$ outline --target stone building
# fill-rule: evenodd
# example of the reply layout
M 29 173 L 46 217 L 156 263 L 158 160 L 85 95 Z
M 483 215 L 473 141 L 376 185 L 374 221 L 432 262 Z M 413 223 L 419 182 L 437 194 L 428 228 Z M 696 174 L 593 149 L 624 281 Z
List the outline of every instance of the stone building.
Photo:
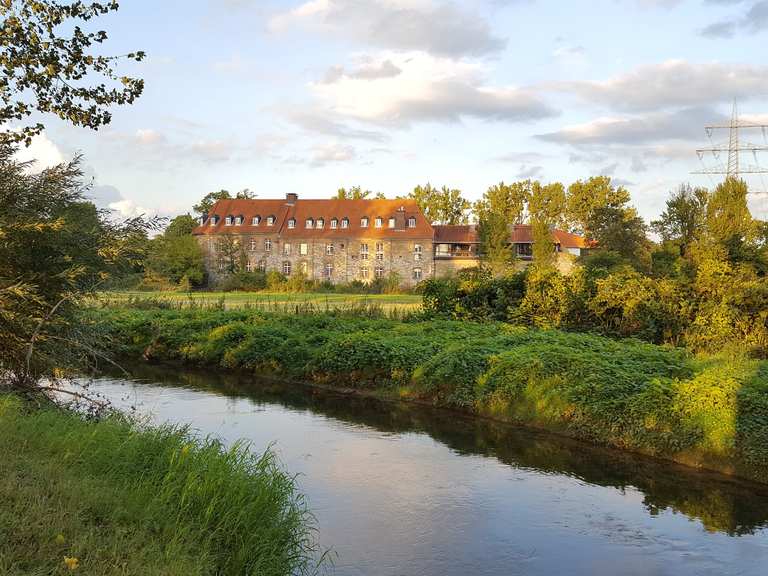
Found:
M 202 247 L 209 275 L 212 279 L 235 270 L 263 271 L 276 270 L 288 276 L 301 272 L 309 279 L 326 280 L 333 283 L 346 283 L 356 280 L 367 282 L 396 273 L 401 285 L 413 286 L 423 279 L 434 276 L 449 276 L 462 269 L 479 265 L 480 241 L 476 226 L 433 225 L 427 221 L 415 201 L 408 199 L 343 200 L 337 199 L 299 199 L 297 194 L 289 193 L 284 200 L 262 199 L 231 199 L 218 201 L 193 232 Z M 558 254 L 558 267 L 568 272 L 574 259 L 588 247 L 584 237 L 553 229 L 553 248 Z M 533 240 L 529 225 L 516 225 L 510 231 L 510 241 L 521 266 L 531 261 Z
M 348 200 L 330 199 L 299 199 L 296 194 L 287 194 L 286 200 L 236 199 L 218 201 L 194 232 L 203 249 L 209 274 L 212 278 L 235 269 L 258 270 L 277 270 L 288 276 L 300 272 L 312 279 L 325 280 L 335 283 L 346 283 L 355 280 L 367 282 L 396 273 L 402 285 L 411 286 L 433 275 L 432 240 L 434 232 L 413 200 L 401 199 Z

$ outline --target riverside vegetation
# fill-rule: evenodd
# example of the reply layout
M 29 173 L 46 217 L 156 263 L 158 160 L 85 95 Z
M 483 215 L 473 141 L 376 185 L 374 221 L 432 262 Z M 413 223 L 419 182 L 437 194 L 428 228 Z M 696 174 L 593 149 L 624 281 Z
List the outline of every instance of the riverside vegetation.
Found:
M 0 395 L 0 509 L 0 573 L 7 575 L 58 574 L 77 568 L 79 573 L 103 576 L 117 575 L 298 574 L 313 573 L 316 561 L 311 518 L 293 480 L 279 468 L 270 452 L 254 456 L 246 445 L 237 444 L 225 450 L 216 440 L 193 438 L 186 430 L 170 427 L 140 427 L 119 415 L 88 422 L 75 413 L 55 408 L 31 410 L 17 396 Z
M 462 411 L 547 429 L 590 441 L 768 482 L 768 362 L 732 355 L 697 357 L 684 350 L 660 346 L 633 339 L 617 340 L 598 335 L 522 327 L 499 322 L 475 322 L 444 319 L 366 317 L 341 313 L 285 314 L 251 310 L 177 309 L 154 307 L 145 304 L 140 307 L 91 309 L 84 319 L 100 331 L 117 355 L 246 371 L 321 384 L 353 388 L 385 396 L 424 401 Z

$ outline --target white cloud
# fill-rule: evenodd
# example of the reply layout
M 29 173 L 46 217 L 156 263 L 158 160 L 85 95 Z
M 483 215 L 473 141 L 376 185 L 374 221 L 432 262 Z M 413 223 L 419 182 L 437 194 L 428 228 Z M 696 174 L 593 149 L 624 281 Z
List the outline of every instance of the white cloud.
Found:
M 154 214 L 153 210 L 145 208 L 128 199 L 127 199 L 109 203 L 109 208 L 114 211 L 118 215 L 124 218 L 130 218 L 144 215 L 146 216 L 150 216 Z
M 658 64 L 641 66 L 626 74 L 603 81 L 592 82 L 574 81 L 549 84 L 545 88 L 574 93 L 587 102 L 601 104 L 617 110 L 653 110 L 678 106 L 693 106 L 728 101 L 734 98 L 745 100 L 768 92 L 768 67 L 714 62 L 697 64 L 682 60 L 671 60 Z
M 26 147 L 21 146 L 15 156 L 18 161 L 23 162 L 34 162 L 30 167 L 30 171 L 37 172 L 56 166 L 64 162 L 64 156 L 58 147 L 47 136 L 44 132 L 39 135 L 34 137 L 30 145 Z
M 398 75 L 386 77 L 364 78 L 343 73 L 331 83 L 323 82 L 314 83 L 309 86 L 324 108 L 339 116 L 385 125 L 402 127 L 418 121 L 458 121 L 466 117 L 520 122 L 554 116 L 556 112 L 534 93 L 512 86 L 497 87 L 484 85 L 484 69 L 479 64 L 432 56 L 422 52 L 406 53 L 384 53 L 375 58 L 367 57 L 368 62 L 390 62 L 401 71 Z
M 537 135 L 537 138 L 547 141 L 571 145 L 616 144 L 643 145 L 651 143 L 675 140 L 695 141 L 704 137 L 704 127 L 708 122 L 725 120 L 711 108 L 685 108 L 671 113 L 654 113 L 641 116 L 603 117 L 585 123 L 566 126 L 555 132 Z
M 422 50 L 435 54 L 454 57 L 463 56 L 479 56 L 498 51 L 504 48 L 506 42 L 493 34 L 487 21 L 474 12 L 467 10 L 453 2 L 439 2 L 431 0 L 310 0 L 293 9 L 276 15 L 270 20 L 269 27 L 273 32 L 280 32 L 298 26 L 305 27 L 323 33 L 382 48 L 400 50 Z
M 315 166 L 320 166 L 333 163 L 347 162 L 356 159 L 356 152 L 352 146 L 344 145 L 337 143 L 331 143 L 315 147 L 312 154 L 311 164 Z
M 165 140 L 165 136 L 157 131 L 152 129 L 138 129 L 135 134 L 135 138 L 138 143 L 148 145 L 156 144 Z

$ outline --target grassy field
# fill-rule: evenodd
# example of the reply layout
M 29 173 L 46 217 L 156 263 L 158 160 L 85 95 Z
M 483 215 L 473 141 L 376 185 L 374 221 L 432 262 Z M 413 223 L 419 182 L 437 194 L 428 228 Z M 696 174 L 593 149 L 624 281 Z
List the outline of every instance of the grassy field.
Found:
M 260 292 L 195 292 L 189 293 L 128 291 L 126 292 L 104 292 L 99 295 L 100 300 L 112 304 L 118 304 L 140 300 L 159 300 L 183 307 L 193 305 L 204 307 L 222 306 L 227 309 L 248 308 L 273 308 L 282 309 L 296 305 L 317 310 L 352 308 L 366 306 L 375 306 L 387 311 L 394 309 L 408 311 L 420 308 L 422 299 L 420 295 L 406 294 L 358 294 L 312 293 Z
M 56 408 L 28 411 L 17 397 L 0 393 L 0 574 L 7 576 L 43 576 L 72 573 L 97 576 L 160 576 L 176 574 L 195 576 L 254 574 L 284 576 L 315 572 L 312 520 L 290 477 L 277 466 L 271 453 L 255 456 L 243 445 L 226 450 L 216 441 L 195 439 L 182 430 L 170 428 L 139 428 L 117 416 L 93 423 L 73 413 Z

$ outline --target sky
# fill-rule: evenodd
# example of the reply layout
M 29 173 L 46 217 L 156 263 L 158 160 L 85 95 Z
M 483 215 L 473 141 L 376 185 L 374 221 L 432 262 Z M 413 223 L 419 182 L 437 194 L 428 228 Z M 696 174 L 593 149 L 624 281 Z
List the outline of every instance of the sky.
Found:
M 144 62 L 121 64 L 119 73 L 145 78 L 145 94 L 132 106 L 114 107 L 111 125 L 94 132 L 47 117 L 45 134 L 21 154 L 47 165 L 81 154 L 95 201 L 124 215 L 185 213 L 206 193 L 224 188 L 233 192 L 246 188 L 263 198 L 277 198 L 294 191 L 304 198 L 328 198 L 340 187 L 360 186 L 392 196 L 407 194 L 417 184 L 449 185 L 475 201 L 492 184 L 530 178 L 566 184 L 603 173 L 629 189 L 641 215 L 650 220 L 662 212 L 667 194 L 684 182 L 712 187 L 722 178 L 690 173 L 723 164 L 724 157 L 698 156 L 695 149 L 727 142 L 727 131 L 715 131 L 709 139 L 704 126 L 728 121 L 735 98 L 744 119 L 768 123 L 768 0 L 294 0 L 124 0 L 118 12 L 98 20 L 110 36 L 103 49 L 113 55 L 142 49 L 148 56 Z M 741 140 L 768 145 L 765 132 L 742 131 Z M 755 191 L 768 189 L 768 174 L 747 179 Z M 754 195 L 752 208 L 766 218 L 764 197 Z M 747 154 L 742 162 L 754 164 L 756 159 Z

